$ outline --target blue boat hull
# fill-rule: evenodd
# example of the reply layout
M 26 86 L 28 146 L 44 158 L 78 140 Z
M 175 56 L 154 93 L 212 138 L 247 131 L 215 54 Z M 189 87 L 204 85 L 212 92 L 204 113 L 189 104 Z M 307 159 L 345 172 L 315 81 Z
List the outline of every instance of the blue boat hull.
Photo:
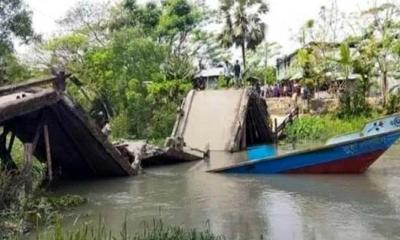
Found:
M 298 152 L 276 157 L 271 157 L 238 164 L 223 168 L 212 170 L 210 172 L 236 173 L 257 174 L 299 173 L 314 173 L 318 174 L 325 173 L 362 173 L 366 171 L 370 165 L 380 157 L 400 136 L 400 131 L 394 131 L 362 138 L 352 141 L 329 145 L 313 150 Z

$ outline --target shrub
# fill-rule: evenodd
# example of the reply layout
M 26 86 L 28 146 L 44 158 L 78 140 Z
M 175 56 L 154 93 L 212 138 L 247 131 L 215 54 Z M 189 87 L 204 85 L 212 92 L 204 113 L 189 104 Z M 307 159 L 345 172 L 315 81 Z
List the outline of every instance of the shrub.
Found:
M 367 101 L 366 97 L 366 93 L 364 89 L 366 88 L 359 79 L 357 79 L 353 88 L 346 89 L 344 93 L 340 96 L 339 103 L 339 107 L 337 115 L 340 118 L 348 118 L 354 116 L 358 117 L 361 116 L 370 116 L 372 111 L 372 110 Z
M 22 177 L 18 176 L 19 175 L 14 175 L 5 171 L 0 170 L 0 211 L 10 208 L 19 202 L 19 198 L 20 190 L 22 189 L 23 181 Z
M 392 95 L 389 95 L 386 106 L 385 107 L 385 113 L 388 114 L 393 114 L 400 111 L 400 95 L 394 94 L 390 94 Z
M 125 138 L 129 137 L 129 129 L 130 123 L 128 115 L 129 114 L 125 111 L 124 111 L 118 115 L 114 118 L 112 119 L 111 123 L 112 131 L 112 135 L 113 139 Z
M 284 130 L 288 140 L 292 142 L 296 141 L 300 142 L 305 141 L 315 141 L 317 140 L 322 141 L 335 136 L 342 134 L 356 131 L 360 130 L 364 125 L 370 118 L 362 116 L 358 117 L 346 118 L 342 119 L 338 118 L 334 115 L 328 115 L 314 116 L 304 116 L 297 119 Z

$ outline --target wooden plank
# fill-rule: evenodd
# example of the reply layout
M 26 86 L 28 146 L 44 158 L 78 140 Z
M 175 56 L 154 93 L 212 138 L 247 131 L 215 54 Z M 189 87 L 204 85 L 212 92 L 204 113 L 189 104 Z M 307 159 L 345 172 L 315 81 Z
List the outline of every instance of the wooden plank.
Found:
M 25 194 L 31 194 L 32 192 L 32 180 L 33 182 L 32 175 L 32 143 L 25 143 L 24 146 L 24 169 L 25 189 Z
M 47 165 L 49 181 L 52 182 L 53 178 L 52 164 L 51 153 L 50 142 L 49 137 L 49 133 L 48 126 L 46 123 L 44 126 L 44 138 L 45 142 L 46 154 Z

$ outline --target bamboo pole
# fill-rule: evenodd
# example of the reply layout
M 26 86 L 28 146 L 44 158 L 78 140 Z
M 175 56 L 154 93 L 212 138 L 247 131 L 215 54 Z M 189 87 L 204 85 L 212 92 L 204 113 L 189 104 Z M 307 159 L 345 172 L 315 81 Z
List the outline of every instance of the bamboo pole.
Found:
M 46 153 L 47 164 L 48 172 L 49 182 L 52 182 L 53 178 L 52 165 L 51 152 L 49 136 L 48 126 L 46 123 L 44 126 L 44 137 L 45 141 Z

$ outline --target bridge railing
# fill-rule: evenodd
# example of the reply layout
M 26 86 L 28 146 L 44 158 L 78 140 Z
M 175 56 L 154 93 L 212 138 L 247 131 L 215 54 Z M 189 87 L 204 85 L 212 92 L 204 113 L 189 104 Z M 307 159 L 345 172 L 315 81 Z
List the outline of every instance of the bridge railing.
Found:
M 66 85 L 66 79 L 70 77 L 72 75 L 70 74 L 65 74 L 64 72 L 60 72 L 54 76 L 50 76 L 44 77 L 40 79 L 32 79 L 24 82 L 6 86 L 0 87 L 0 96 L 2 96 L 20 91 L 22 91 L 30 89 L 37 87 L 42 87 L 50 85 L 52 86 L 54 90 L 59 91 L 65 91 Z
M 275 142 L 277 142 L 281 135 L 282 135 L 283 131 L 286 127 L 288 124 L 292 123 L 294 119 L 298 117 L 299 113 L 299 109 L 300 108 L 296 107 L 292 109 L 291 110 L 289 113 L 279 125 L 276 118 L 274 120 L 274 130 Z

